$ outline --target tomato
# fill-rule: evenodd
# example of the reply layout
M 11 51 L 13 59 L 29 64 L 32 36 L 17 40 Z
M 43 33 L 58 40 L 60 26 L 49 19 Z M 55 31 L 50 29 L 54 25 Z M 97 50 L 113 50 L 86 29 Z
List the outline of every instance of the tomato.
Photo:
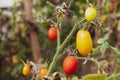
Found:
M 47 74 L 48 70 L 47 68 L 41 68 L 41 70 L 39 74 L 40 79 L 41 78 L 45 76 Z
M 93 7 L 88 7 L 85 12 L 85 17 L 87 21 L 92 21 L 96 18 L 97 12 L 97 10 Z
M 16 55 L 12 56 L 12 60 L 13 64 L 17 64 L 18 62 L 18 57 L 19 56 Z
M 101 14 L 100 21 L 102 25 L 106 20 L 107 18 L 107 15 L 103 14 L 102 16 Z
M 24 76 L 27 76 L 30 72 L 30 66 L 27 64 L 25 64 L 22 71 Z
M 48 32 L 48 37 L 51 41 L 55 41 L 57 38 L 57 28 L 53 27 L 51 27 Z
M 109 4 L 109 9 L 110 13 L 113 13 L 115 10 L 114 5 L 112 3 L 110 6 Z
M 76 57 L 74 56 L 68 56 L 64 59 L 63 64 L 63 68 L 64 72 L 68 75 L 74 74 L 76 72 L 78 65 L 78 61 Z
M 90 34 L 87 30 L 79 30 L 76 37 L 76 46 L 79 52 L 82 56 L 87 56 L 89 54 L 93 47 L 92 40 Z

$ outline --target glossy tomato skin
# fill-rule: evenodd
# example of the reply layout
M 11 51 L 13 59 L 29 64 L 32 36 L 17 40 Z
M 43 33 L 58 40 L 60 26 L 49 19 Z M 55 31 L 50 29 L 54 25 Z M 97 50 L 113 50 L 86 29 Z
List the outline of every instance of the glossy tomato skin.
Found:
M 39 74 L 40 79 L 41 78 L 45 76 L 46 76 L 46 75 L 48 71 L 48 69 L 46 68 L 41 68 L 41 70 Z
M 87 21 L 92 21 L 96 18 L 97 12 L 97 10 L 93 7 L 88 7 L 85 12 L 85 17 Z
M 78 67 L 78 61 L 76 57 L 74 56 L 68 56 L 64 59 L 63 64 L 63 69 L 64 71 L 67 75 L 71 75 L 75 73 Z
M 86 30 L 79 30 L 76 37 L 76 46 L 79 52 L 82 56 L 87 56 L 89 54 L 93 47 L 92 40 L 92 39 L 89 32 Z
M 26 76 L 30 73 L 30 66 L 27 64 L 25 64 L 22 71 L 23 75 Z
M 55 41 L 57 38 L 57 28 L 53 27 L 51 27 L 48 32 L 48 37 L 51 41 Z

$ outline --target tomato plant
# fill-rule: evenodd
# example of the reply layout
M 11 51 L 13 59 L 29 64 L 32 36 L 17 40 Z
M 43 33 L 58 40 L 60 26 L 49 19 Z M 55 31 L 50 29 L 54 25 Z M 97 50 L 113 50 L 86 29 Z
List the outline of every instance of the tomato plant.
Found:
M 25 64 L 22 71 L 23 75 L 26 76 L 30 73 L 30 66 L 27 64 Z
M 47 68 L 41 68 L 39 75 L 40 79 L 41 78 L 43 77 L 47 74 L 48 70 Z
M 49 2 L 46 3 L 51 5 L 54 9 L 54 16 L 53 18 L 45 19 L 41 19 L 43 18 L 42 16 L 40 20 L 38 19 L 36 19 L 36 21 L 40 22 L 41 20 L 40 25 L 50 25 L 51 23 L 56 26 L 52 26 L 48 31 L 48 35 L 47 33 L 49 39 L 52 41 L 53 41 L 57 40 L 57 44 L 56 47 L 50 47 L 56 48 L 56 52 L 55 53 L 52 61 L 50 64 L 49 69 L 48 69 L 45 67 L 43 67 L 43 61 L 38 64 L 37 62 L 35 63 L 29 62 L 31 65 L 32 66 L 27 65 L 26 63 L 23 69 L 23 73 L 24 75 L 28 75 L 30 72 L 30 67 L 31 67 L 32 71 L 31 72 L 33 74 L 32 79 L 35 78 L 37 80 L 37 78 L 45 79 L 46 80 L 50 80 L 54 79 L 59 80 L 74 80 L 78 80 L 79 76 L 78 78 L 77 75 L 73 76 L 69 76 L 75 73 L 78 67 L 78 59 L 80 60 L 84 60 L 84 64 L 88 62 L 88 61 L 92 61 L 97 64 L 97 68 L 98 74 L 94 74 L 86 75 L 82 77 L 82 80 L 101 80 L 99 79 L 106 80 L 111 80 L 117 78 L 119 75 L 120 77 L 120 73 L 117 74 L 117 70 L 119 61 L 117 59 L 118 59 L 118 55 L 119 53 L 117 49 L 109 45 L 106 40 L 102 39 L 103 40 L 98 40 L 97 46 L 96 43 L 94 49 L 93 46 L 94 42 L 93 42 L 91 37 L 89 31 L 86 31 L 91 28 L 90 32 L 94 31 L 96 34 L 96 30 L 95 28 L 103 30 L 102 24 L 107 20 L 106 14 L 104 13 L 106 15 L 101 16 L 102 13 L 100 14 L 101 18 L 101 24 L 98 18 L 96 18 L 97 14 L 97 9 L 89 2 L 94 2 L 92 1 L 86 0 L 87 5 L 91 4 L 90 5 L 85 11 L 85 14 L 84 13 L 85 18 L 81 19 L 83 15 L 81 14 L 80 14 L 81 17 L 77 16 L 80 15 L 73 12 L 73 11 L 69 9 L 72 9 L 70 5 L 72 4 L 73 5 L 71 1 L 68 7 L 66 3 L 56 6 Z M 105 61 L 102 62 L 98 61 L 98 56 L 104 54 L 107 48 L 111 48 L 114 49 L 116 57 L 116 61 L 115 69 L 112 75 L 108 76 L 106 75 L 102 65 L 105 64 Z M 73 52 L 71 53 L 77 53 L 77 49 L 79 53 L 80 54 L 84 57 L 80 57 L 76 55 L 70 55 L 66 57 L 65 58 L 62 65 L 63 69 L 63 71 L 67 74 L 65 75 L 64 75 L 58 71 L 54 72 L 53 71 L 57 70 L 55 69 L 55 65 L 60 58 L 64 55 L 59 53 L 66 53 L 64 49 L 65 47 L 72 38 L 72 37 L 75 38 L 74 36 L 73 36 L 76 31 L 79 26 L 81 30 L 79 30 L 76 36 L 76 47 L 74 46 Z M 70 28 L 70 25 L 69 27 L 71 30 L 69 34 L 65 35 L 66 38 L 61 38 L 61 33 L 63 30 L 63 34 L 67 32 L 64 30 L 63 29 L 67 28 L 66 23 L 68 26 L 70 22 L 72 27 Z M 80 8 L 78 11 L 79 14 L 79 11 L 82 13 L 84 12 L 84 8 L 82 7 L 86 6 L 85 3 L 84 5 L 80 5 L 78 9 Z M 44 30 L 43 26 L 40 30 L 43 30 L 43 32 L 44 33 L 46 33 L 47 31 Z M 23 32 L 26 31 L 23 27 L 21 27 L 19 28 L 23 30 Z M 46 47 L 46 44 L 44 47 L 46 51 L 50 52 L 49 51 Z M 72 51 L 72 49 L 70 50 L 65 50 L 68 51 Z M 102 9 L 104 5 L 102 5 L 101 9 Z M 70 45 L 74 45 L 74 41 L 73 40 L 73 44 Z M 95 39 L 96 41 L 96 36 L 95 35 Z M 47 11 L 47 9 L 44 10 Z M 109 37 L 109 35 L 106 36 Z M 77 3 L 79 4 L 78 1 Z M 97 4 L 99 3 L 98 1 Z M 96 4 L 95 2 L 94 5 Z M 43 52 L 45 53 L 44 50 Z M 107 66 L 107 61 L 106 64 Z M 87 30 L 85 30 L 86 28 Z M 50 50 L 52 50 L 51 48 Z M 42 65 L 42 69 L 41 67 Z M 83 69 L 85 69 L 84 67 Z M 76 5 L 76 2 L 75 3 Z M 98 53 L 100 54 L 97 54 Z M 82 74 L 82 71 L 81 72 Z M 35 77 L 34 76 L 35 74 Z
M 96 8 L 92 7 L 88 7 L 85 12 L 85 17 L 87 21 L 92 21 L 96 18 L 97 12 Z
M 92 40 L 90 34 L 87 30 L 79 30 L 76 37 L 76 46 L 79 52 L 82 56 L 87 56 L 90 52 L 92 50 L 93 46 Z
M 48 32 L 48 37 L 51 41 L 55 41 L 57 38 L 57 28 L 53 27 L 51 27 Z
M 63 64 L 63 68 L 64 72 L 68 75 L 74 74 L 76 71 L 78 67 L 78 61 L 75 56 L 68 56 L 64 59 Z

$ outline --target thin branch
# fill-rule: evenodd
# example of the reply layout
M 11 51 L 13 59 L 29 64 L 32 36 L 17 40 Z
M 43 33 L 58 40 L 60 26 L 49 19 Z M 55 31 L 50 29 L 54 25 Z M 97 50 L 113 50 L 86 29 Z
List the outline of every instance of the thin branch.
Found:
M 40 48 L 38 40 L 37 34 L 34 30 L 34 29 L 31 28 L 30 35 L 31 44 L 32 50 L 33 58 L 36 63 L 38 63 L 41 55 L 40 54 Z M 33 16 L 32 13 L 32 8 L 31 1 L 29 0 L 24 0 L 24 5 L 26 16 L 26 20 L 30 22 L 34 22 Z M 33 27 L 32 25 L 31 27 Z

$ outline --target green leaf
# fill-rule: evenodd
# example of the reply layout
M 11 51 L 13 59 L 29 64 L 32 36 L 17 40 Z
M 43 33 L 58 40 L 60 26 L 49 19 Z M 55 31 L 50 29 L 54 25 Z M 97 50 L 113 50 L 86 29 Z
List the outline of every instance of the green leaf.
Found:
M 92 49 L 92 54 L 95 55 L 96 55 L 97 51 L 97 49 L 95 48 Z
M 12 77 L 13 76 L 17 74 L 20 74 L 22 70 L 23 64 L 17 64 L 13 69 L 11 72 Z
M 98 44 L 102 44 L 103 43 L 107 41 L 103 38 L 100 38 L 97 42 Z
M 99 48 L 101 53 L 104 54 L 106 49 L 109 47 L 109 43 L 103 38 L 100 38 L 97 43 L 100 44 Z
M 77 76 L 73 76 L 72 79 L 73 80 L 78 80 L 78 77 Z
M 94 74 L 88 74 L 84 76 L 83 76 L 82 80 L 107 80 L 106 77 L 106 75 L 102 75 Z
M 106 42 L 103 43 L 103 44 L 99 46 L 100 50 L 101 53 L 104 54 L 106 50 L 109 46 L 110 45 Z

